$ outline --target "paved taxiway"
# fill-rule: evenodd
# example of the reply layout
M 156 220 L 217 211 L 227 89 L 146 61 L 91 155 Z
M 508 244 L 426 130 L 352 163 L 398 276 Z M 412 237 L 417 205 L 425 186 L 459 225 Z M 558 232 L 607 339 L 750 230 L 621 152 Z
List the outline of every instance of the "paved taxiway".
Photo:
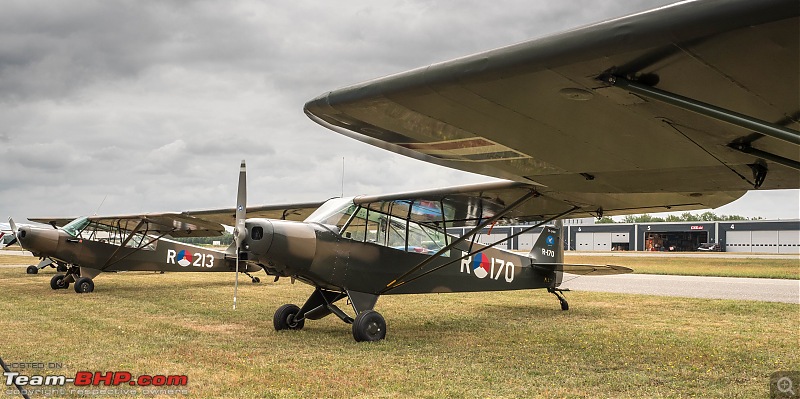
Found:
M 800 304 L 800 280 L 726 277 L 713 277 L 662 275 L 631 274 L 602 276 L 578 276 L 565 274 L 561 287 L 576 291 L 585 291 L 642 294 L 681 297 L 721 299 L 751 300 Z

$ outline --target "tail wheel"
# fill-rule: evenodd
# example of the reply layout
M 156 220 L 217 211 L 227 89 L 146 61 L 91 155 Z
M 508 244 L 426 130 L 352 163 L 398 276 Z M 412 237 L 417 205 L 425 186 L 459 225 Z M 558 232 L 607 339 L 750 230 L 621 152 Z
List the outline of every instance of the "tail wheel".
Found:
M 285 304 L 277 309 L 274 315 L 273 322 L 275 330 L 277 331 L 289 329 L 290 330 L 299 330 L 303 328 L 305 319 L 302 319 L 296 322 L 295 317 L 300 313 L 300 309 L 297 305 L 291 304 Z
M 386 334 L 386 324 L 385 320 L 381 314 L 373 310 L 368 310 L 358 314 L 352 324 L 352 331 L 354 339 L 358 342 L 371 342 L 384 339 Z
M 26 270 L 26 273 L 29 274 L 38 274 L 39 268 L 33 265 L 29 265 Z
M 56 275 L 55 275 L 51 278 L 50 285 L 53 290 L 64 289 L 68 288 L 69 287 L 69 283 L 65 280 L 65 275 L 58 274 Z
M 85 277 L 81 277 L 75 282 L 74 289 L 76 293 L 88 293 L 92 292 L 94 288 L 94 284 L 91 278 Z

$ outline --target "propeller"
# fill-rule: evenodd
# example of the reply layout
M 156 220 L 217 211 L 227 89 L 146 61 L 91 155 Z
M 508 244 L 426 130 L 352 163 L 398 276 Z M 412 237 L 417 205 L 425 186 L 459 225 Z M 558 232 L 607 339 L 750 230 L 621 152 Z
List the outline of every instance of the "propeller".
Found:
M 242 160 L 239 175 L 237 197 L 237 204 L 235 214 L 235 225 L 233 233 L 236 249 L 236 271 L 235 286 L 233 304 L 233 309 L 236 310 L 238 289 L 239 262 L 242 243 L 247 234 L 245 225 L 246 215 L 246 169 L 245 160 Z
M 13 222 L 13 218 L 9 217 L 8 221 L 9 221 L 10 228 L 12 232 L 13 238 L 9 243 L 4 246 L 7 247 L 19 242 L 18 240 L 17 233 L 18 235 L 17 227 L 14 221 Z M 19 243 L 20 247 L 22 247 L 22 243 Z

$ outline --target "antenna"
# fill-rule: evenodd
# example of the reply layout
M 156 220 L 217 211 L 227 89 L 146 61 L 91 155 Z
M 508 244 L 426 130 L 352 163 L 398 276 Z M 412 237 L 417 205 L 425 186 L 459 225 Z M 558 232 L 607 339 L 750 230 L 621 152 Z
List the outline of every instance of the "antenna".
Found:
M 343 193 L 344 191 L 343 187 L 344 187 L 345 166 L 345 157 L 342 157 L 342 171 L 341 190 L 341 197 L 344 197 Z
M 94 216 L 98 215 L 99 212 L 101 207 L 102 207 L 104 203 L 107 198 L 108 194 L 106 194 L 104 198 L 101 202 L 101 203 L 98 207 L 94 214 Z

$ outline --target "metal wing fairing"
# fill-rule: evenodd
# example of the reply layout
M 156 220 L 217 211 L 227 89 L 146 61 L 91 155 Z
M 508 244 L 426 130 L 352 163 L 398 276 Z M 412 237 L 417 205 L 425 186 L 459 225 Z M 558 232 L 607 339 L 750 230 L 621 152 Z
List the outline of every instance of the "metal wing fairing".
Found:
M 800 8 L 795 0 L 705 0 L 678 4 L 435 65 L 326 93 L 304 105 L 306 113 L 317 122 L 347 136 L 404 155 L 463 170 L 517 181 L 539 183 L 552 197 L 612 209 L 628 209 L 631 214 L 659 205 L 676 207 L 671 210 L 713 207 L 728 203 L 755 186 L 769 189 L 800 188 L 799 78 L 800 62 Z M 646 88 L 654 88 L 746 116 L 763 124 L 757 131 L 651 98 L 618 84 L 627 79 Z

